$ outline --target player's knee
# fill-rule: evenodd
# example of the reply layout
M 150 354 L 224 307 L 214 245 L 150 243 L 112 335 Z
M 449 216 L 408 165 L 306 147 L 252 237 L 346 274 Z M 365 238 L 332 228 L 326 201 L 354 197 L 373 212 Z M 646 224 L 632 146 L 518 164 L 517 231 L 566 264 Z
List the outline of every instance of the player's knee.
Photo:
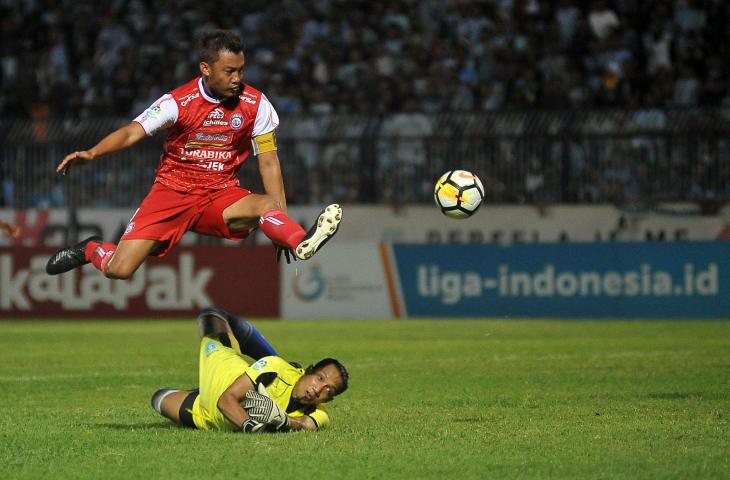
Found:
M 281 210 L 283 207 L 280 202 L 275 199 L 269 195 L 263 195 L 259 209 L 260 210 L 259 215 L 262 215 L 273 210 Z
M 104 273 L 107 278 L 115 280 L 126 280 L 132 277 L 133 272 L 126 270 L 115 268 L 109 267 Z
M 168 388 L 164 388 L 156 391 L 151 398 L 151 405 L 154 410 L 162 416 L 171 420 L 176 423 L 180 423 L 179 411 L 185 399 L 189 395 L 189 391 Z
M 179 390 L 167 388 L 163 388 L 156 391 L 151 398 L 151 405 L 154 410 L 161 415 L 167 418 L 173 419 L 170 414 L 170 409 L 169 405 L 170 401 Z
M 150 400 L 151 406 L 158 414 L 162 415 L 162 408 L 161 404 L 164 397 L 170 389 L 160 389 L 155 391 Z
M 203 313 L 204 314 L 199 315 L 197 319 L 199 334 L 200 338 L 205 337 L 203 336 L 217 335 L 221 333 L 227 333 L 229 328 L 226 322 L 220 318 L 216 316 Z
M 117 261 L 113 258 L 109 263 L 106 268 L 104 272 L 106 277 L 112 279 L 120 279 L 125 280 L 131 278 L 138 266 L 122 261 Z

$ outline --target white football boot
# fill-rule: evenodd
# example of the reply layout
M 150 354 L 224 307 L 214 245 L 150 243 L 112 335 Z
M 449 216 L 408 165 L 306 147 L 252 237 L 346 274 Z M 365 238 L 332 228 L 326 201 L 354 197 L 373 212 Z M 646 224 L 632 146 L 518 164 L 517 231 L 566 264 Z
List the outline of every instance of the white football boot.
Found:
M 339 224 L 342 218 L 342 208 L 337 204 L 331 204 L 324 209 L 318 217 L 316 223 L 312 226 L 307 234 L 294 251 L 298 259 L 305 260 L 311 258 L 330 238 L 334 236 L 338 229 Z

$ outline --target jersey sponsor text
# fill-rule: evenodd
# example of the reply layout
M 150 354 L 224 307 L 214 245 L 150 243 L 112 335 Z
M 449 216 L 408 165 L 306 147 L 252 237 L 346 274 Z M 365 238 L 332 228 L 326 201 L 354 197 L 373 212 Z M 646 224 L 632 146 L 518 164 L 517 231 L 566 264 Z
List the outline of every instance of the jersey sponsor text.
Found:
M 228 160 L 232 158 L 233 152 L 229 150 L 227 151 L 216 150 L 198 149 L 190 149 L 180 148 L 180 155 L 184 157 L 188 157 L 198 159 L 211 159 Z

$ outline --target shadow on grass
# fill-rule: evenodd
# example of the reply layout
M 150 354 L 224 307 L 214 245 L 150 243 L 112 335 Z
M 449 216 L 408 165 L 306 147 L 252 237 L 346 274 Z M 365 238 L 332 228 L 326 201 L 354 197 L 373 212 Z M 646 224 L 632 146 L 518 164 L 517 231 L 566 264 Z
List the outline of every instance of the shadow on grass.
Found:
M 119 430 L 131 431 L 138 430 L 157 430 L 161 429 L 166 430 L 177 430 L 183 428 L 169 422 L 156 422 L 154 423 L 131 423 L 127 424 L 121 423 L 98 423 L 92 424 L 93 427 L 102 429 Z
M 659 393 L 649 393 L 646 397 L 653 399 L 657 399 L 676 400 L 681 399 L 700 398 L 704 397 L 702 392 L 661 392 Z

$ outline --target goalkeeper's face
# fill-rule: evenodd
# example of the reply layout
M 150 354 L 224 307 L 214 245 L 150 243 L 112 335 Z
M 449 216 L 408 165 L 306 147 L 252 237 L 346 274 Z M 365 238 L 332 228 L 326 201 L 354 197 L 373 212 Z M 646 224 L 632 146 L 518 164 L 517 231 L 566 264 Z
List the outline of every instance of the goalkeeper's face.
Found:
M 201 61 L 200 67 L 201 71 L 205 77 L 205 85 L 215 97 L 221 100 L 231 99 L 239 96 L 243 90 L 243 70 L 245 61 L 243 53 L 234 53 L 227 50 L 222 50 L 218 52 L 218 59 L 210 64 Z
M 296 401 L 304 405 L 315 405 L 329 401 L 341 390 L 343 381 L 337 368 L 333 364 L 329 364 L 324 367 L 302 376 L 295 385 L 292 392 L 292 398 Z

